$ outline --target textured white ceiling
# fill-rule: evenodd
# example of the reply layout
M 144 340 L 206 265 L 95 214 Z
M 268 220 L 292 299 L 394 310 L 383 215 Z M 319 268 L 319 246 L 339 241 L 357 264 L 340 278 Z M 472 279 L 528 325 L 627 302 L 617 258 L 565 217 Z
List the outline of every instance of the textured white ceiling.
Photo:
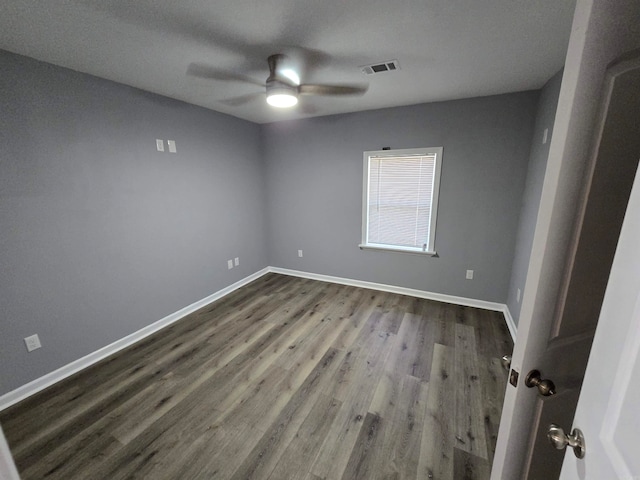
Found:
M 0 48 L 261 123 L 288 119 L 495 94 L 539 88 L 563 65 L 576 0 L 161 0 L 0 0 Z M 234 105 L 236 97 L 264 91 L 259 85 L 268 75 L 266 56 L 283 52 L 302 63 L 302 83 L 369 83 L 369 91 L 362 97 L 303 97 L 299 106 L 287 112 L 267 106 L 262 95 L 242 105 Z M 399 60 L 401 71 L 370 76 L 363 75 L 358 66 L 393 59 Z M 255 80 L 256 84 L 226 78 L 242 74 Z M 209 71 L 218 79 L 208 79 L 192 74 L 197 71 Z

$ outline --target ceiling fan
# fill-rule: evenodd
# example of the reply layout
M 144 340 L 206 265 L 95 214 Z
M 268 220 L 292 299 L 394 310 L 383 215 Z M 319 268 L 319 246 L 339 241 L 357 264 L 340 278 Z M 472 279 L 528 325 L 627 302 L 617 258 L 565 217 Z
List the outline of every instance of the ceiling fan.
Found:
M 264 84 L 256 81 L 249 77 L 235 73 L 222 71 L 198 64 L 191 64 L 188 69 L 188 73 L 195 76 L 220 80 L 240 81 L 257 85 L 265 88 L 266 100 L 269 105 L 279 108 L 286 108 L 295 106 L 298 102 L 298 96 L 326 96 L 363 95 L 369 88 L 365 85 L 302 84 L 301 85 L 299 75 L 294 69 L 287 65 L 287 56 L 281 53 L 270 55 L 267 60 L 269 71 L 269 75 Z M 265 94 L 260 92 L 257 92 L 226 100 L 221 102 L 229 105 L 236 106 L 244 104 Z

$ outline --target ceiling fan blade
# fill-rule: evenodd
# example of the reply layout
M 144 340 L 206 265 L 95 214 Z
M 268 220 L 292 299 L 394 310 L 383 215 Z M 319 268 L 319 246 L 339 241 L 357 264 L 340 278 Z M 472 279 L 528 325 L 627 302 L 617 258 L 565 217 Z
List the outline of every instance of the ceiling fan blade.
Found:
M 307 84 L 303 84 L 298 87 L 298 91 L 300 95 L 363 95 L 368 90 L 368 86 L 362 85 L 329 85 Z
M 230 106 L 240 106 L 248 103 L 254 100 L 264 96 L 264 93 L 260 92 L 252 93 L 219 101 L 219 103 Z
M 191 76 L 207 79 L 226 81 L 238 81 L 263 87 L 264 83 L 258 81 L 248 76 L 233 72 L 223 70 L 207 65 L 199 63 L 191 63 L 187 69 L 187 74 Z

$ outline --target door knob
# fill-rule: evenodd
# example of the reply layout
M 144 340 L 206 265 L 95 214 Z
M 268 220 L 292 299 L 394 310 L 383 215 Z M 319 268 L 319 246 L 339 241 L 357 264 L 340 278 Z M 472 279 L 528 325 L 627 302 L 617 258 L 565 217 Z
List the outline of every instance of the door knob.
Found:
M 539 394 L 543 396 L 549 396 L 554 395 L 556 391 L 554 383 L 550 380 L 541 378 L 541 373 L 537 370 L 530 371 L 525 379 L 525 385 L 529 388 L 537 387 Z
M 501 363 L 503 367 L 506 371 L 510 371 L 511 364 L 512 360 L 512 356 L 507 354 L 508 355 L 504 355 L 501 359 Z
M 567 445 L 573 448 L 574 453 L 576 457 L 581 459 L 584 458 L 586 451 L 584 436 L 580 429 L 575 428 L 570 435 L 565 434 L 564 430 L 556 424 L 551 424 L 548 430 L 547 436 L 550 442 L 556 449 L 560 450 L 565 449 Z

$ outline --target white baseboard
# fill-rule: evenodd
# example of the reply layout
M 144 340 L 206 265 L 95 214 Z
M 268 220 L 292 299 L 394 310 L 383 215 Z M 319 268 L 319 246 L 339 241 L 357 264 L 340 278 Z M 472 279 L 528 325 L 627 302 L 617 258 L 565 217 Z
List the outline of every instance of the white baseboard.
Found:
M 270 268 L 265 268 L 192 304 L 114 342 L 28 383 L 12 391 L 0 396 L 0 411 L 88 367 L 113 354 L 139 341 L 207 305 L 223 297 L 269 272 Z
M 515 344 L 516 339 L 517 329 L 517 325 L 516 325 L 507 305 L 505 304 L 502 312 L 503 312 L 507 326 L 511 335 L 513 341 Z
M 256 279 L 270 272 L 328 282 L 371 289 L 449 303 L 502 312 L 512 337 L 515 342 L 516 327 L 507 306 L 504 304 L 419 290 L 371 282 L 274 267 L 267 267 L 219 291 L 110 344 L 1 396 L 0 397 L 0 411 L 82 370 L 170 325 L 191 313 L 223 297 Z
M 431 292 L 365 281 L 350 279 L 306 272 L 275 267 L 269 267 L 270 272 L 323 281 L 340 284 L 365 288 L 405 295 L 448 303 L 485 309 L 488 310 L 504 312 L 506 305 L 498 303 Z

